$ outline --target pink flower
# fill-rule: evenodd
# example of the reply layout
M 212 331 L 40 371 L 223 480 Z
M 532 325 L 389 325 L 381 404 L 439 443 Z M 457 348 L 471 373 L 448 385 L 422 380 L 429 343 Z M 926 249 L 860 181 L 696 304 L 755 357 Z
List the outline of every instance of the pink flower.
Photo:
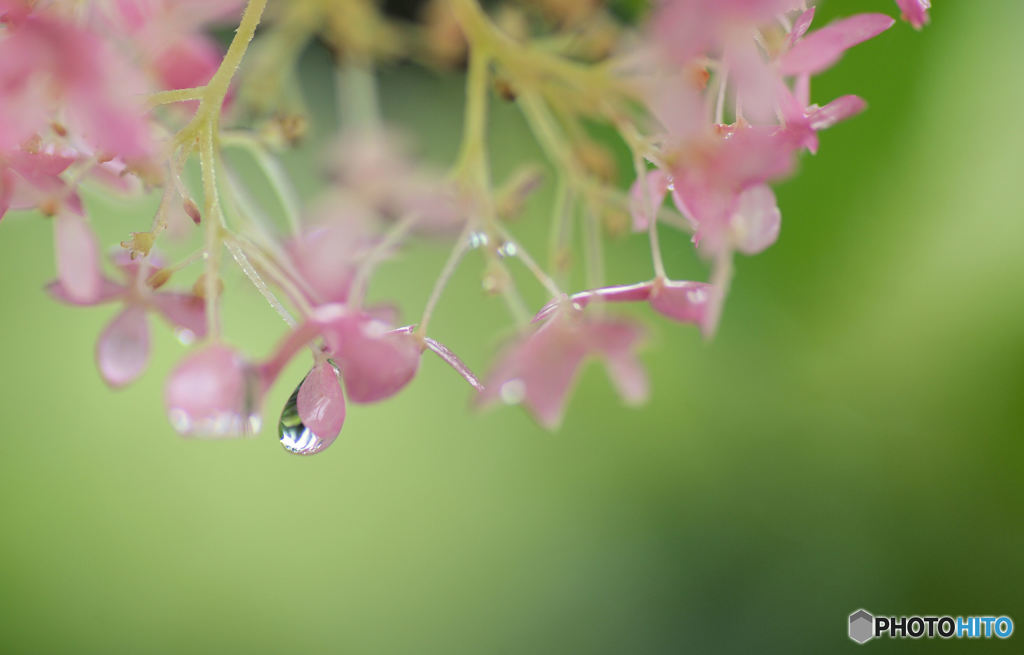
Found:
M 368 403 L 380 401 L 394 395 L 410 382 L 418 370 L 422 349 L 412 334 L 393 331 L 390 325 L 364 312 L 343 311 L 336 316 L 321 323 L 321 332 L 327 349 L 340 371 L 349 398 L 355 403 Z
M 0 152 L 0 220 L 8 209 L 22 210 L 34 208 L 52 201 L 59 205 L 61 199 L 77 212 L 83 212 L 79 197 L 69 189 L 60 176 L 75 160 L 75 153 L 61 154 L 50 151 L 31 151 L 21 148 L 17 148 L 8 153 Z
M 396 133 L 380 129 L 373 130 L 350 131 L 343 134 L 328 165 L 330 176 L 346 193 L 356 198 L 382 218 L 397 220 L 410 215 L 417 216 L 412 228 L 421 233 L 435 234 L 462 228 L 466 212 L 453 186 L 440 173 L 417 165 L 410 154 L 406 140 Z
M 724 40 L 738 32 L 749 34 L 757 25 L 771 22 L 775 16 L 800 6 L 799 0 L 669 0 L 660 4 L 652 19 L 652 28 L 655 41 L 675 62 L 684 63 L 694 57 L 707 52 L 719 50 Z
M 279 427 L 282 444 L 288 451 L 300 454 L 314 454 L 326 449 L 337 437 L 345 420 L 345 392 L 355 403 L 372 403 L 391 397 L 407 385 L 417 372 L 422 351 L 432 350 L 478 390 L 484 389 L 479 381 L 458 357 L 443 345 L 428 337 L 418 337 L 410 326 L 395 329 L 375 314 L 351 309 L 339 304 L 319 306 L 310 319 L 292 331 L 279 346 L 272 357 L 259 368 L 260 379 L 268 386 L 293 356 L 315 338 L 323 338 L 323 345 L 317 355 L 317 363 L 296 389 L 282 411 Z
M 916 29 L 920 29 L 929 22 L 928 10 L 932 7 L 930 0 L 895 0 L 901 11 L 901 18 L 912 25 Z
M 118 0 L 105 10 L 99 9 L 99 21 L 109 32 L 127 35 L 135 51 L 155 78 L 157 86 L 162 89 L 177 89 L 201 86 L 207 83 L 216 71 L 222 58 L 221 48 L 216 41 L 202 31 L 207 24 L 233 20 L 245 2 L 237 0 Z
M 792 135 L 784 131 L 771 131 L 766 128 L 738 128 L 730 137 L 712 142 L 703 150 L 696 150 L 690 160 L 684 160 L 672 171 L 671 180 L 673 199 L 683 215 L 696 227 L 695 240 L 703 250 L 713 254 L 736 250 L 749 254 L 757 253 L 773 243 L 778 234 L 779 215 L 772 192 L 764 183 L 787 176 L 793 168 L 795 148 L 799 146 Z
M 378 230 L 371 216 L 359 206 L 346 202 L 343 197 L 329 195 L 321 200 L 313 210 L 309 227 L 298 237 L 289 242 L 286 247 L 294 269 L 301 277 L 312 296 L 308 299 L 315 304 L 344 303 L 350 295 L 356 272 L 368 253 L 379 240 Z
M 118 300 L 123 303 L 122 309 L 101 333 L 96 346 L 96 359 L 98 368 L 105 382 L 116 389 L 132 382 L 142 374 L 148 362 L 150 345 L 149 327 L 147 312 L 156 311 L 171 325 L 177 328 L 182 339 L 188 341 L 206 335 L 205 301 L 193 295 L 167 291 L 153 291 L 144 281 L 137 282 L 138 263 L 121 254 L 116 261 L 127 282 L 122 284 L 103 278 L 97 279 L 95 291 L 84 301 L 72 293 L 73 286 L 69 286 L 62 278 L 47 287 L 53 297 L 68 304 L 91 306 Z
M 214 343 L 195 351 L 182 360 L 172 372 L 166 383 L 164 397 L 169 419 L 175 430 L 187 436 L 229 437 L 256 433 L 260 427 L 260 405 L 269 383 L 261 374 L 259 369 L 251 365 L 235 350 L 222 344 Z
M 94 33 L 45 10 L 34 10 L 9 25 L 8 33 L 0 41 L 0 95 L 5 99 L 0 105 L 0 151 L 11 151 L 41 130 L 59 108 L 63 108 L 69 128 L 101 152 L 134 161 L 148 157 L 154 150 L 142 105 L 146 87 L 134 70 Z
M 571 307 L 556 308 L 540 327 L 509 345 L 500 357 L 477 401 L 482 406 L 503 402 L 507 404 L 523 404 L 543 427 L 554 429 L 561 423 L 569 393 L 581 366 L 589 357 L 598 357 L 605 362 L 611 381 L 628 404 L 638 404 L 647 399 L 648 387 L 646 375 L 634 352 L 642 340 L 644 331 L 632 323 L 620 319 L 591 317 Z

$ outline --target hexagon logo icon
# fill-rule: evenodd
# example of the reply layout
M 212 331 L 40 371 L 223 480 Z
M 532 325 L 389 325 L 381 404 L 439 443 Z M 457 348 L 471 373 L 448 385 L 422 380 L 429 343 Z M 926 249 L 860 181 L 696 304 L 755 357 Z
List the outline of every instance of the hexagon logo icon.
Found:
M 860 609 L 849 616 L 849 638 L 861 645 L 873 637 L 873 629 L 874 617 L 864 609 Z

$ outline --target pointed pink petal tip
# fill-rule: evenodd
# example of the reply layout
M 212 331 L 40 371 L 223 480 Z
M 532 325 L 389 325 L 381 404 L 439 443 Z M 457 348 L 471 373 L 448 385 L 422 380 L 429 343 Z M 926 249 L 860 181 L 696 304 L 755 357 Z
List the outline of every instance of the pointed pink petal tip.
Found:
M 100 296 L 103 288 L 99 265 L 98 243 L 84 216 L 65 209 L 54 217 L 55 254 L 58 278 L 64 292 L 73 303 L 90 304 L 96 302 Z
M 782 58 L 779 63 L 780 72 L 784 75 L 815 74 L 822 72 L 836 63 L 846 50 L 876 36 L 891 27 L 896 22 L 888 15 L 875 13 L 863 13 L 839 20 L 809 34 L 797 43 Z

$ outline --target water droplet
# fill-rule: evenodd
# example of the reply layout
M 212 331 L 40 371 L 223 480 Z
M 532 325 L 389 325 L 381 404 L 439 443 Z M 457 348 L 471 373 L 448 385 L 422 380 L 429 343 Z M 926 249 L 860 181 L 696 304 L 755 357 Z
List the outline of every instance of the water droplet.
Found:
M 690 303 L 697 304 L 706 302 L 708 298 L 706 290 L 702 288 L 694 288 L 696 289 L 691 289 L 686 292 L 686 298 Z
M 498 248 L 497 252 L 498 256 L 503 258 L 510 257 L 515 257 L 518 253 L 518 247 L 514 242 L 506 241 Z
M 520 403 L 524 400 L 526 392 L 526 386 L 523 380 L 516 378 L 505 382 L 501 385 L 499 393 L 503 402 L 509 405 L 515 405 Z
M 469 247 L 474 249 L 482 247 L 487 245 L 489 240 L 487 234 L 484 232 L 477 231 L 471 233 L 469 236 Z
M 298 396 L 302 381 L 297 386 L 284 406 L 279 423 L 279 436 L 281 444 L 290 453 L 301 455 L 311 455 L 319 453 L 332 444 L 336 436 L 328 439 L 322 439 L 303 424 L 298 412 Z
M 196 336 L 194 332 L 185 328 L 177 328 L 174 333 L 179 342 L 187 346 L 192 344 L 196 341 Z

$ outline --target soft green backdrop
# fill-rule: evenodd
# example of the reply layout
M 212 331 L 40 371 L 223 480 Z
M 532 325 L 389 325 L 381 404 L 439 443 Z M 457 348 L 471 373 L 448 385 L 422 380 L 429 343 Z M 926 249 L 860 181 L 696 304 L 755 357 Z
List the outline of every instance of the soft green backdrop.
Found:
M 861 606 L 877 613 L 1011 614 L 1024 631 L 1024 524 L 1021 520 L 1024 459 L 1024 131 L 1021 127 L 1024 3 L 938 1 L 932 25 L 919 35 L 903 24 L 855 51 L 814 86 L 816 100 L 854 91 L 869 99 L 869 112 L 824 134 L 821 154 L 804 159 L 802 175 L 777 190 L 785 224 L 777 247 L 741 262 L 719 336 L 707 345 L 690 329 L 655 321 L 646 359 L 654 386 L 649 407 L 622 408 L 598 367 L 587 369 L 560 433 L 542 433 L 517 409 L 471 414 L 464 383 L 430 359 L 414 384 L 391 403 L 351 409 L 342 438 L 321 457 L 287 457 L 269 429 L 253 440 L 214 442 L 180 440 L 165 423 L 161 402 L 162 379 L 184 350 L 159 326 L 153 363 L 143 381 L 123 392 L 108 392 L 93 369 L 92 343 L 114 309 L 77 310 L 53 304 L 40 289 L 52 274 L 50 226 L 40 218 L 11 215 L 0 224 L 0 291 L 3 299 L 0 367 L 0 651 L 23 653 L 822 653 L 859 648 L 846 638 L 846 616 Z M 443 163 L 453 154 L 461 109 L 461 79 L 402 69 L 385 74 L 383 99 L 388 117 L 417 132 L 428 155 Z M 478 264 L 471 261 L 444 298 L 435 332 L 483 370 L 504 317 L 501 303 L 479 294 Z M 238 277 L 229 279 L 228 333 L 253 353 L 264 354 L 283 328 Z M 398 294 L 417 312 L 444 255 L 438 247 L 423 247 L 385 270 L 377 293 Z M 494 111 L 492 151 L 500 172 L 537 152 L 512 106 Z M 150 206 L 129 211 L 93 198 L 90 206 L 109 243 L 148 222 Z M 611 245 L 612 281 L 634 281 L 649 270 L 642 236 Z M 964 652 L 964 642 L 871 642 L 874 652 Z M 666 239 L 670 268 L 680 275 L 701 272 L 681 237 Z M 329 113 L 321 57 L 307 60 L 312 94 Z M 305 194 L 316 188 L 306 150 L 289 159 Z M 823 16 L 869 8 L 895 13 L 892 2 L 827 3 Z M 1023 634 L 978 646 L 972 652 L 1020 652 Z M 283 380 L 268 398 L 268 424 L 292 389 Z M 540 212 L 551 196 L 547 186 L 532 207 Z M 525 227 L 527 243 L 538 243 L 541 230 Z M 295 364 L 286 379 L 297 383 L 303 364 Z

